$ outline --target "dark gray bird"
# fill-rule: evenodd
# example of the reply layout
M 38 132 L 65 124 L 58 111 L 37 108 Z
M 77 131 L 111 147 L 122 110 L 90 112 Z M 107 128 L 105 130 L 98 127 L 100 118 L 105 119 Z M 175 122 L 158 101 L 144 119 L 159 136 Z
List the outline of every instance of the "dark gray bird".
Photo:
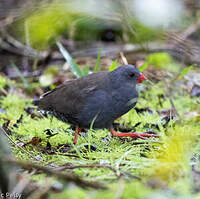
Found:
M 135 106 L 138 97 L 138 93 L 136 89 L 136 84 L 146 80 L 145 76 L 133 65 L 123 65 L 111 72 L 105 71 L 94 73 L 77 79 L 64 82 L 62 85 L 49 92 L 45 93 L 40 99 L 34 102 L 40 109 L 48 111 L 56 117 L 64 122 L 73 124 L 76 126 L 74 144 L 76 144 L 78 135 L 83 128 L 91 128 L 97 129 L 106 128 L 110 130 L 112 136 L 117 136 L 119 137 L 124 136 L 136 138 L 155 137 L 158 135 L 142 133 L 120 133 L 115 131 L 112 125 L 114 120 L 126 113 Z

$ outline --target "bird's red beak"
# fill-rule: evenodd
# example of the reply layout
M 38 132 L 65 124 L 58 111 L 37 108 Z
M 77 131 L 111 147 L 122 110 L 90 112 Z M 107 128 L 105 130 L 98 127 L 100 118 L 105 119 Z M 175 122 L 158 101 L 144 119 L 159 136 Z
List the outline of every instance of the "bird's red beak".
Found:
M 142 83 L 142 81 L 147 79 L 141 72 L 140 75 L 137 80 L 138 83 Z

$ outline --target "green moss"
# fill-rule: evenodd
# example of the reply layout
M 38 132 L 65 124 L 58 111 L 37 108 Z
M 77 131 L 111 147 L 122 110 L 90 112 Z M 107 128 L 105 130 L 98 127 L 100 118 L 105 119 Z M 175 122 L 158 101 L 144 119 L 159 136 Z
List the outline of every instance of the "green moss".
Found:
M 172 98 L 177 110 L 183 117 L 181 121 L 174 121 L 165 128 L 160 125 L 160 129 L 151 129 L 161 135 L 160 142 L 156 139 L 152 138 L 146 141 L 140 140 L 132 141 L 130 137 L 126 140 L 118 138 L 108 138 L 110 133 L 107 129 L 93 130 L 89 130 L 86 136 L 79 136 L 76 147 L 72 145 L 73 139 L 73 132 L 68 125 L 50 116 L 41 118 L 37 117 L 33 118 L 24 111 L 24 107 L 32 107 L 32 99 L 23 98 L 10 94 L 0 99 L 1 108 L 5 109 L 7 113 L 1 113 L 0 124 L 5 123 L 5 118 L 10 120 L 9 128 L 12 130 L 12 138 L 16 143 L 21 142 L 27 143 L 34 137 L 39 137 L 43 141 L 37 146 L 29 145 L 25 147 L 26 153 L 19 148 L 13 147 L 14 152 L 19 159 L 36 161 L 31 157 L 39 157 L 38 161 L 41 165 L 64 165 L 68 163 L 81 166 L 98 164 L 111 166 L 116 171 L 124 174 L 124 180 L 117 178 L 116 173 L 108 168 L 77 168 L 72 170 L 86 180 L 95 180 L 104 183 L 109 189 L 104 191 L 86 190 L 67 184 L 62 192 L 58 194 L 51 194 L 50 198 L 93 198 L 97 199 L 102 198 L 116 198 L 120 193 L 122 198 L 132 198 L 143 199 L 148 197 L 153 198 L 162 196 L 168 198 L 174 198 L 173 194 L 166 193 L 158 188 L 154 190 L 148 186 L 148 182 L 151 182 L 160 177 L 167 189 L 173 189 L 182 197 L 187 197 L 191 195 L 190 191 L 191 187 L 190 179 L 191 177 L 190 160 L 195 153 L 199 154 L 200 143 L 197 136 L 199 125 L 199 119 L 184 120 L 184 114 L 191 111 L 198 111 L 199 104 L 197 98 L 192 98 L 186 93 L 179 88 L 174 88 Z M 157 124 L 163 118 L 155 111 L 161 109 L 168 109 L 172 107 L 166 95 L 164 83 L 161 82 L 153 86 L 147 88 L 147 92 L 141 92 L 137 107 L 140 108 L 148 107 L 154 110 L 152 114 L 147 113 L 139 114 L 133 109 L 117 121 L 126 126 L 133 126 L 139 122 L 141 123 L 135 130 L 139 132 L 146 132 L 150 128 L 145 124 Z M 44 152 L 48 140 L 50 142 L 52 149 L 56 149 L 59 144 L 71 144 L 71 151 L 65 153 L 57 152 L 54 154 L 49 154 Z M 46 175 L 42 174 L 33 177 L 38 183 L 43 182 Z M 48 139 L 45 130 L 50 128 L 56 135 Z M 142 179 L 141 181 L 127 177 L 125 173 L 129 173 Z M 21 115 L 23 115 L 22 123 L 18 123 L 16 128 L 14 125 Z M 86 148 L 85 145 L 92 145 L 96 147 L 96 150 Z M 158 96 L 164 96 L 161 106 Z M 68 154 L 79 156 L 79 157 L 68 156 Z M 68 170 L 63 172 L 70 172 Z
M 141 71 L 145 70 L 148 66 L 151 66 L 158 69 L 163 69 L 174 72 L 178 72 L 179 66 L 176 62 L 175 63 L 171 57 L 170 57 L 168 53 L 151 53 L 153 54 L 149 54 L 146 58 L 146 61 L 140 69 Z
M 150 188 L 146 187 L 140 183 L 138 182 L 126 183 L 123 180 L 118 183 L 113 183 L 115 184 L 110 185 L 108 190 L 102 191 L 85 190 L 75 187 L 70 188 L 72 189 L 65 189 L 65 191 L 60 194 L 53 194 L 52 193 L 51 198 L 56 198 L 54 197 L 61 198 L 66 198 L 79 199 L 83 198 L 84 199 L 86 198 L 99 199 L 103 198 L 108 199 L 113 199 L 117 197 L 117 196 L 121 196 L 120 198 L 125 199 L 123 198 L 130 199 L 143 199 L 147 197 L 151 190 Z M 122 190 L 122 191 L 119 190 L 123 189 Z
M 60 35 L 68 30 L 73 20 L 79 14 L 74 14 L 67 6 L 65 1 L 65 3 L 61 3 L 56 1 L 53 1 L 45 6 L 41 6 L 40 8 L 33 12 L 29 10 L 27 10 L 27 16 L 21 20 L 17 21 L 15 24 L 15 28 L 13 31 L 21 37 L 23 36 L 23 40 L 26 44 L 38 49 L 45 49 L 49 47 L 51 45 L 55 43 L 55 39 Z
M 3 77 L 0 76 L 0 88 L 4 88 L 7 84 L 7 78 Z
M 6 110 L 6 116 L 11 120 L 15 120 L 19 119 L 20 115 L 24 112 L 24 108 L 29 105 L 31 104 L 31 100 L 29 99 L 25 99 L 25 98 L 23 99 L 15 95 L 11 94 L 9 94 L 9 95 L 3 98 L 0 102 L 1 103 L 1 107 Z
M 136 43 L 140 43 L 149 42 L 154 40 L 159 39 L 162 34 L 162 30 L 156 30 L 148 27 L 135 20 L 134 19 L 131 23 L 132 29 L 133 27 L 134 34 L 131 32 L 128 33 L 130 40 L 131 41 Z

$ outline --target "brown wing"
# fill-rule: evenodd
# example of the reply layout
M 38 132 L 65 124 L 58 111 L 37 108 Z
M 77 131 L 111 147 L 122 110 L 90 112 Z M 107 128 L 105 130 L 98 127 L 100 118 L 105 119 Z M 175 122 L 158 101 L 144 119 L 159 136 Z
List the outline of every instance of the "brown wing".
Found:
M 55 111 L 66 115 L 70 115 L 70 117 L 76 117 L 77 114 L 83 109 L 85 102 L 85 101 L 94 91 L 98 89 L 102 89 L 106 90 L 107 89 L 107 85 L 109 85 L 108 81 L 108 72 L 104 71 L 102 72 L 94 73 L 90 75 L 77 79 L 64 82 L 64 84 L 60 86 L 49 92 L 45 93 L 39 101 L 38 104 L 39 108 L 44 110 Z

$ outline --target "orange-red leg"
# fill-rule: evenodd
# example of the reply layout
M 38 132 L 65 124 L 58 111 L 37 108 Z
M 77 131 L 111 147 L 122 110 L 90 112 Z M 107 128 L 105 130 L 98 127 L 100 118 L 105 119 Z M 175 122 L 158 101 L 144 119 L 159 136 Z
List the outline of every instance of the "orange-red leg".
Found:
M 77 143 L 77 139 L 80 132 L 81 132 L 82 128 L 77 127 L 75 130 L 75 134 L 73 143 L 76 144 Z
M 141 139 L 147 139 L 144 137 L 159 137 L 159 136 L 154 134 L 140 133 L 122 133 L 118 132 L 113 129 L 110 129 L 110 131 L 112 135 L 112 136 L 119 137 L 132 137 L 134 139 L 140 138 Z

